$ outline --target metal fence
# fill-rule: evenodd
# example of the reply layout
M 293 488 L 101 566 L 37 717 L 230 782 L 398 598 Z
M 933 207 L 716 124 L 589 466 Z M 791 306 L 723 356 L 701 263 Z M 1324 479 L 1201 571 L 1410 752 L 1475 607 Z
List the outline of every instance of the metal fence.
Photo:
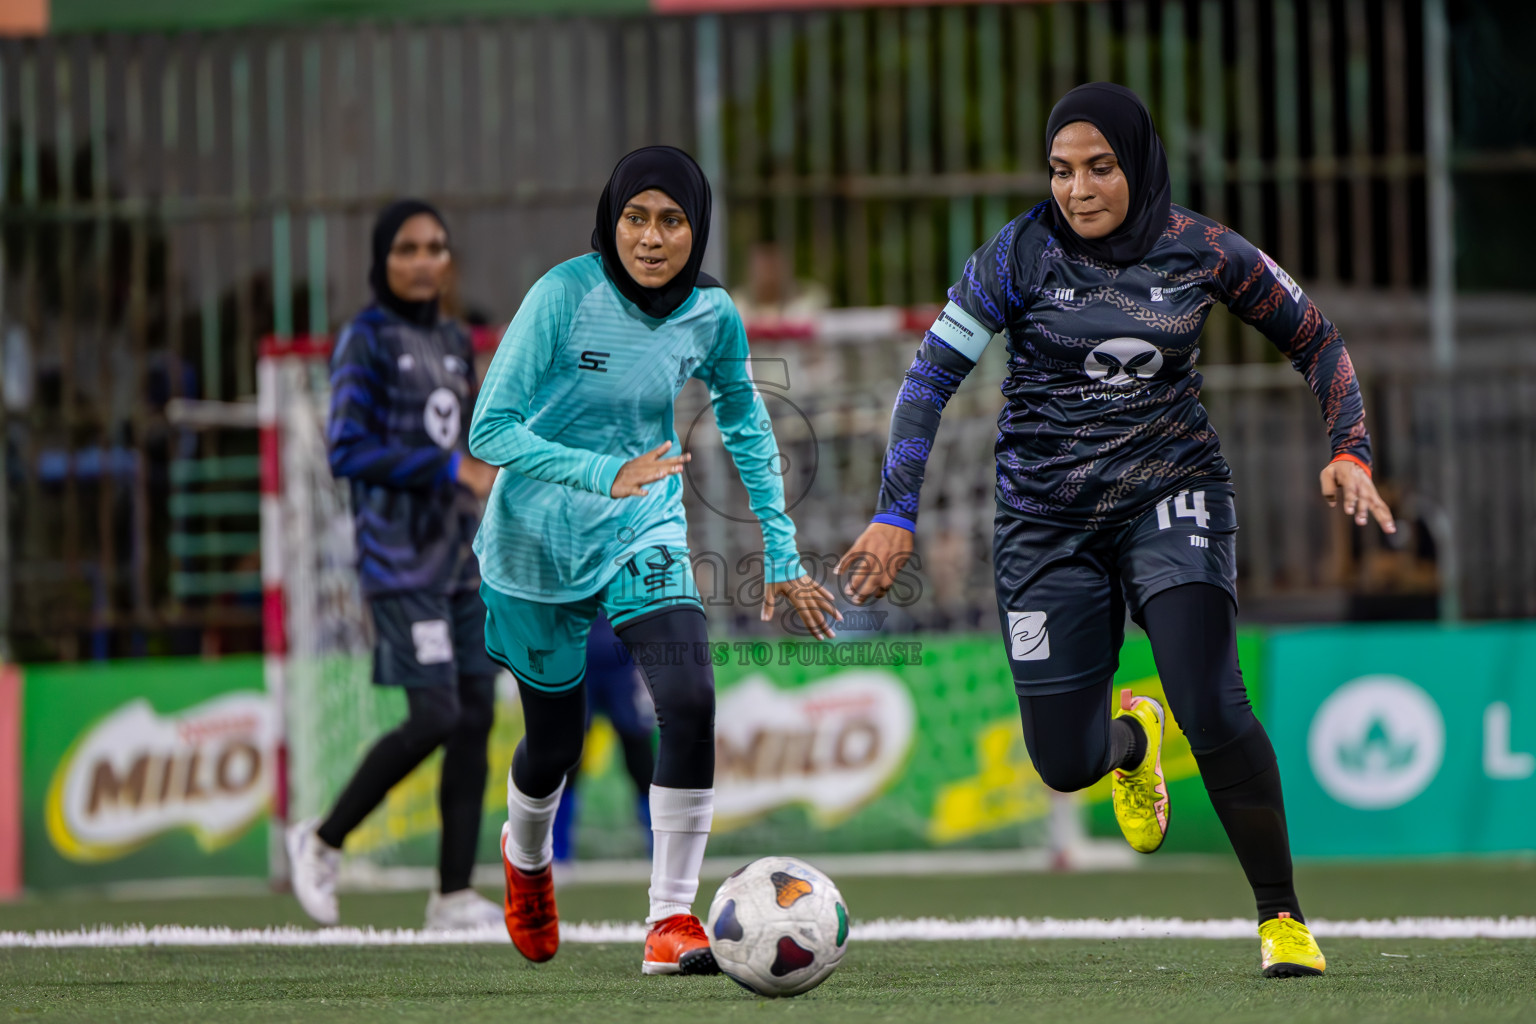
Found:
M 1413 196 L 1423 188 L 1422 15 L 1417 2 L 1160 2 L 955 7 L 741 18 L 722 28 L 727 100 L 726 146 L 733 238 L 777 238 L 797 254 L 797 263 L 851 304 L 910 303 L 941 294 L 972 250 L 1010 217 L 1047 193 L 1043 128 L 1055 98 L 1082 80 L 1123 81 L 1147 100 L 1168 148 L 1174 200 L 1240 226 L 1304 278 L 1369 287 L 1406 287 L 1425 283 L 1424 239 Z
M 457 253 L 456 308 L 477 319 L 503 320 L 543 269 L 586 248 L 593 202 L 615 158 L 640 143 L 669 142 L 699 153 L 720 194 L 715 260 L 730 281 L 742 282 L 765 241 L 790 277 L 818 282 L 837 306 L 934 302 L 973 246 L 1046 191 L 1040 153 L 1045 116 L 1056 95 L 1083 79 L 1121 79 L 1147 97 L 1169 149 L 1176 199 L 1235 224 L 1309 283 L 1336 293 L 1331 313 L 1426 284 L 1424 13 L 1418 0 L 1126 0 L 677 18 L 551 19 L 169 35 L 53 37 L 0 44 L 0 307 L 6 406 L 5 630 L 29 658 L 254 644 L 260 611 L 249 590 L 254 518 L 246 513 L 253 434 L 197 420 L 184 400 L 232 402 L 251 398 L 258 337 L 327 331 L 365 300 L 367 224 L 387 197 L 419 192 L 443 204 Z M 1207 363 L 1264 363 L 1274 358 L 1266 343 L 1230 318 L 1215 318 L 1205 345 Z M 1314 556 L 1283 544 L 1272 553 L 1275 592 L 1316 596 L 1295 559 Z M 1263 475 L 1254 476 L 1247 507 L 1280 505 Z M 1510 606 L 1468 600 L 1468 611 L 1500 615 Z
M 1356 355 L 1377 453 L 1376 479 L 1397 517 L 1399 533 L 1389 540 L 1374 525 L 1360 530 L 1320 497 L 1319 473 L 1330 456 L 1317 399 L 1288 364 L 1208 365 L 1203 396 L 1233 472 L 1237 495 L 1239 593 L 1248 621 L 1285 621 L 1441 617 L 1449 613 L 1483 618 L 1536 616 L 1536 384 L 1536 358 L 1500 344 L 1495 324 L 1519 325 L 1513 310 L 1486 310 L 1463 317 L 1461 332 L 1481 340 L 1452 375 L 1434 368 L 1426 350 L 1372 343 L 1378 333 L 1391 337 L 1426 314 L 1423 301 L 1364 311 L 1352 326 L 1362 339 Z M 917 339 L 880 337 L 829 345 L 754 344 L 754 370 L 787 459 L 786 496 L 805 560 L 831 581 L 830 569 L 867 524 L 879 479 L 891 404 Z M 993 451 L 1004 371 L 1003 352 L 994 346 L 948 405 L 928 466 L 915 565 L 883 605 L 887 628 L 994 628 L 997 620 L 990 561 L 995 477 Z M 687 492 L 693 551 L 701 566 L 700 585 L 719 627 L 756 630 L 760 542 L 742 489 L 703 411 L 708 401 L 701 388 L 690 388 L 681 399 L 677 427 L 692 453 Z M 1518 304 L 1525 317 L 1536 317 L 1536 301 Z

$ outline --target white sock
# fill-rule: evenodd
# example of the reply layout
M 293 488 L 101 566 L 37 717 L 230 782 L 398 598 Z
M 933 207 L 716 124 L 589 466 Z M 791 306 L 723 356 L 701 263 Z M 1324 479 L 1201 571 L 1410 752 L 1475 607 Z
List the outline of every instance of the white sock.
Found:
M 518 789 L 509 770 L 508 781 L 508 810 L 509 832 L 507 853 L 512 865 L 529 874 L 543 869 L 552 863 L 552 826 L 565 784 L 564 778 L 552 793 L 542 798 L 529 797 Z
M 713 789 L 677 789 L 651 785 L 649 795 L 654 845 L 652 877 L 649 893 L 650 911 L 645 923 L 652 923 L 673 915 L 690 913 L 699 886 L 699 875 L 713 815 Z

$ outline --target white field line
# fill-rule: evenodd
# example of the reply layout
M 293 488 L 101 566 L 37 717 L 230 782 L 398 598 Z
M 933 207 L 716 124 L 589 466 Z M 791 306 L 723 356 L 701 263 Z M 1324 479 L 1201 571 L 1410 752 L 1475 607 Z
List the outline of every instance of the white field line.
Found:
M 53 948 L 168 946 L 405 946 L 508 943 L 507 933 L 497 926 L 458 932 L 432 932 L 401 929 L 383 930 L 336 927 L 315 930 L 295 927 L 247 929 L 169 926 L 102 927 L 75 931 L 0 932 L 0 948 Z M 1252 919 L 1198 920 L 1136 917 L 1115 919 L 978 918 L 961 921 L 930 918 L 910 919 L 880 919 L 854 924 L 851 938 L 861 941 L 947 941 L 992 939 L 1046 940 L 1051 939 L 1104 940 L 1163 938 L 1202 939 L 1255 939 L 1256 927 Z M 1536 918 L 1409 918 L 1343 921 L 1314 920 L 1310 926 L 1317 936 L 1386 939 L 1536 939 Z M 580 944 L 640 943 L 647 930 L 642 923 L 581 923 L 562 925 L 561 941 Z

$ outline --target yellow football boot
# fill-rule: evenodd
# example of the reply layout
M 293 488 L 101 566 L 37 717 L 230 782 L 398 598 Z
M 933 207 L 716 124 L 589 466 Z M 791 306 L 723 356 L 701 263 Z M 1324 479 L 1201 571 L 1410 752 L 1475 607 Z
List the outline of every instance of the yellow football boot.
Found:
M 1322 975 L 1326 968 L 1326 960 L 1307 926 L 1291 917 L 1289 913 L 1281 912 L 1277 919 L 1267 920 L 1260 924 L 1258 930 L 1261 941 L 1263 975 L 1270 978 L 1316 976 Z
M 1134 696 L 1129 688 L 1121 692 L 1121 713 L 1133 718 L 1141 725 L 1146 737 L 1146 748 L 1141 762 L 1132 770 L 1115 769 L 1112 773 L 1112 799 L 1115 816 L 1123 834 L 1132 848 L 1141 853 L 1154 853 L 1165 840 L 1169 819 L 1169 799 L 1161 759 L 1164 714 L 1161 705 L 1153 698 Z

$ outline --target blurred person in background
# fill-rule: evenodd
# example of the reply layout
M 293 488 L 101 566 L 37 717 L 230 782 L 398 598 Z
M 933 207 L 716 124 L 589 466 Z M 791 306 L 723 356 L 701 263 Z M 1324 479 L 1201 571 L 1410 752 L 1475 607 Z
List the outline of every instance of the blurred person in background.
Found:
M 649 794 L 655 763 L 653 745 L 656 729 L 655 709 L 642 672 L 614 632 L 605 615 L 597 615 L 588 638 L 586 667 L 587 733 L 590 737 L 594 717 L 600 715 L 609 723 L 617 739 L 626 772 L 634 786 L 636 818 L 645 836 L 648 854 L 652 851 Z M 553 826 L 552 847 L 557 885 L 576 858 L 576 836 L 579 807 L 577 792 L 581 766 L 580 762 L 567 775 Z
M 493 723 L 495 666 L 483 649 L 485 609 L 478 592 L 479 568 L 471 546 L 496 470 L 469 456 L 464 431 L 476 392 L 471 339 L 460 325 L 443 315 L 439 304 L 452 263 L 448 234 L 441 215 L 426 202 L 406 198 L 383 209 L 374 225 L 369 281 L 375 299 L 342 329 L 331 356 L 331 394 L 327 437 L 332 473 L 351 482 L 361 589 L 368 601 L 376 635 L 373 683 L 404 688 L 409 715 L 371 748 L 324 820 L 297 823 L 287 833 L 293 890 L 303 909 L 319 923 L 337 922 L 336 877 L 343 841 L 404 777 L 440 746 L 444 752 L 439 793 L 441 836 L 438 890 L 429 897 L 424 927 L 446 931 L 500 924 L 502 910 L 470 887 L 487 774 L 487 741 Z
M 1279 772 L 1270 740 L 1251 710 L 1236 655 L 1235 508 L 1230 471 L 1200 400 L 1201 377 L 1195 368 L 1201 331 L 1212 305 L 1221 303 L 1266 335 L 1306 378 L 1321 406 L 1333 455 L 1320 475 L 1321 495 L 1363 527 L 1372 516 L 1390 534 L 1394 520 L 1371 480 L 1371 448 L 1358 384 L 1340 334 L 1284 271 L 1245 238 L 1204 216 L 1171 203 L 1166 156 L 1148 111 L 1133 91 L 1095 82 L 1069 91 L 1051 111 L 1045 149 L 1053 195 L 1007 225 L 971 257 L 944 310 L 925 337 L 896 399 L 875 519 L 838 565 L 847 595 L 860 605 L 883 595 L 912 551 L 920 486 L 943 408 L 994 338 L 1005 335 L 1009 359 L 997 439 L 998 481 L 993 557 L 999 613 L 1030 755 L 1044 782 L 1060 792 L 1084 789 L 1111 773 L 1114 814 L 1134 850 L 1153 853 L 1165 838 L 1170 811 L 1161 762 L 1164 711 L 1155 700 L 1123 690 L 1116 710 L 1111 700 L 1126 611 L 1147 631 L 1170 707 L 1190 742 L 1208 793 L 1256 896 L 1263 974 L 1278 977 L 1322 974 L 1327 963 L 1303 920 L 1294 884 Z
M 830 305 L 830 296 L 826 287 L 818 281 L 798 279 L 792 275 L 788 261 L 781 247 L 773 241 L 760 241 L 752 244 L 749 251 L 747 284 L 731 295 L 740 315 L 750 330 L 759 324 L 775 325 L 781 322 L 805 323 Z
M 551 827 L 567 774 L 580 761 L 587 720 L 587 639 L 600 611 L 646 674 L 660 727 L 655 773 L 649 793 L 654 847 L 643 974 L 713 974 L 719 971 L 701 923 L 691 910 L 713 814 L 715 693 L 704 610 L 694 581 L 679 476 L 689 455 L 665 455 L 676 446 L 674 400 L 691 377 L 706 383 L 722 437 L 747 491 L 762 532 L 766 565 L 764 620 L 783 598 L 816 637 L 830 637 L 836 612 L 832 595 L 805 575 L 787 513 L 771 421 L 749 374 L 747 337 L 735 308 L 719 284 L 700 272 L 711 219 L 710 185 L 693 158 L 676 148 L 653 145 L 622 157 L 598 201 L 591 253 L 561 263 L 539 279 L 525 296 L 492 362 L 471 426 L 470 451 L 501 469 L 475 546 L 484 575 L 487 649 L 515 675 L 527 724 L 508 773 L 508 821 L 502 832 L 507 930 L 520 954 L 537 963 L 558 952 L 559 925 L 553 885 Z

